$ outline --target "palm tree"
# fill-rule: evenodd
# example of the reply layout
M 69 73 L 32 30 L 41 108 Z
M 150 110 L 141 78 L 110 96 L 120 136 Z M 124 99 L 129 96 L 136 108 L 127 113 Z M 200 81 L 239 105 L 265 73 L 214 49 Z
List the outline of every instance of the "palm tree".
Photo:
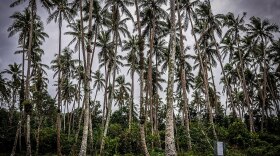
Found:
M 9 17 L 12 18 L 14 20 L 13 24 L 8 28 L 9 36 L 9 37 L 13 36 L 17 33 L 19 33 L 19 38 L 18 43 L 22 45 L 22 80 L 20 81 L 24 82 L 24 78 L 25 60 L 25 55 L 26 41 L 28 34 L 30 30 L 30 26 L 29 22 L 31 17 L 30 12 L 27 7 L 26 9 L 24 9 L 23 13 L 19 12 L 15 12 L 12 16 Z M 23 86 L 22 91 L 23 93 L 24 91 L 24 86 Z M 35 20 L 39 18 L 36 15 Z M 23 85 L 23 82 L 22 84 Z
M 242 78 L 241 83 L 242 81 L 242 87 L 244 91 L 245 96 L 245 100 L 248 108 L 249 114 L 251 114 L 249 96 L 248 97 L 247 86 L 245 80 L 244 72 L 243 70 L 244 60 L 242 59 L 240 45 L 241 36 L 240 38 L 240 32 L 245 31 L 246 29 L 244 25 L 244 18 L 246 14 L 244 12 L 242 17 L 237 16 L 239 17 L 235 18 L 233 13 L 228 13 L 224 18 L 224 25 L 228 27 L 229 28 L 224 37 L 223 40 L 230 40 L 233 39 L 233 44 L 237 45 L 237 48 L 240 62 L 242 67 L 240 69 L 242 74 Z M 253 124 L 252 115 L 250 115 L 250 127 L 253 127 Z M 250 128 L 251 130 L 253 129 L 251 128 Z M 226 41 L 228 42 L 230 41 Z
M 138 4 L 138 0 L 134 0 L 134 4 L 136 9 L 136 13 L 137 23 L 135 24 L 137 28 L 138 34 L 138 45 L 140 57 L 139 62 L 139 67 L 140 71 L 139 75 L 140 79 L 140 116 L 140 140 L 142 148 L 142 150 L 145 156 L 149 156 L 149 154 L 146 143 L 145 136 L 145 123 L 144 106 L 143 100 L 144 96 L 143 97 L 144 87 L 144 70 L 145 72 L 144 63 L 144 51 L 143 53 L 144 47 L 144 40 L 142 36 L 141 30 L 140 19 L 140 13 Z
M 9 90 L 7 85 L 7 81 L 6 83 L 7 79 L 5 78 L 3 78 L 3 73 L 0 73 L 0 98 L 1 102 L 6 101 L 10 100 L 9 99 Z
M 54 7 L 57 9 L 52 13 L 50 14 L 47 20 L 48 24 L 49 23 L 53 20 L 59 24 L 59 42 L 58 61 L 59 67 L 58 72 L 59 70 L 58 77 L 58 105 L 57 124 L 57 151 L 59 156 L 61 155 L 60 139 L 61 123 L 60 114 L 61 110 L 60 110 L 62 98 L 61 100 L 61 79 L 60 66 L 61 48 L 61 31 L 63 19 L 64 19 L 69 23 L 73 20 L 74 14 L 73 10 L 71 10 L 70 5 L 67 1 L 68 0 L 52 0 L 53 4 L 53 8 Z
M 94 103 L 95 103 L 98 91 L 102 90 L 102 88 L 105 88 L 105 83 L 104 74 L 101 73 L 100 70 L 97 70 L 97 71 L 93 73 L 93 77 L 95 80 L 93 84 L 93 88 L 96 88 L 96 92 L 94 98 Z
M 259 66 L 263 68 L 263 81 L 262 86 L 263 90 L 262 95 L 262 113 L 261 128 L 261 132 L 263 132 L 264 114 L 265 105 L 267 96 L 267 67 L 267 54 L 265 49 L 264 46 L 266 44 L 270 41 L 271 42 L 274 36 L 273 33 L 280 31 L 278 26 L 274 24 L 269 24 L 271 23 L 267 20 L 262 20 L 259 18 L 255 17 L 251 17 L 250 20 L 250 24 L 247 24 L 247 28 L 248 30 L 247 32 L 250 38 L 254 39 L 255 44 L 258 44 L 256 43 L 260 42 L 262 46 L 262 50 L 263 58 L 262 56 L 263 61 L 262 65 Z
M 33 39 L 32 40 L 33 35 L 34 17 L 36 17 L 36 12 L 37 8 L 36 1 L 34 0 L 29 0 L 29 6 L 31 15 L 30 22 L 30 27 L 28 43 L 28 49 L 27 54 L 28 60 L 27 73 L 25 85 L 26 86 L 25 91 L 25 99 L 28 100 L 29 100 L 29 94 L 30 78 L 31 58 L 31 54 Z M 27 155 L 31 155 L 31 151 L 30 136 L 30 116 L 28 113 L 27 118 L 27 137 L 27 141 L 26 145 L 27 149 Z M 51 4 L 49 0 L 41 0 L 41 3 L 44 5 L 42 6 L 48 10 L 50 9 Z M 10 7 L 14 7 L 20 4 L 26 0 L 15 0 L 10 6 Z
M 87 42 L 87 57 L 84 50 L 84 54 L 85 70 L 84 89 L 84 107 L 85 105 L 84 112 L 84 121 L 83 134 L 81 146 L 79 154 L 81 156 L 85 156 L 86 154 L 87 149 L 87 145 L 88 129 L 90 116 L 89 111 L 90 95 L 90 91 L 91 63 L 91 59 L 93 51 L 92 52 L 91 44 L 93 36 L 92 28 L 93 8 L 93 0 L 90 0 L 89 3 L 89 20 L 88 25 Z M 82 0 L 80 0 L 80 10 L 82 7 Z M 83 28 L 83 22 L 81 22 L 81 28 Z M 82 30 L 82 38 L 84 37 L 83 32 Z M 80 11 L 81 17 L 81 21 L 82 19 L 82 14 Z M 83 42 L 85 41 L 82 41 L 82 47 L 84 43 Z
M 280 70 L 280 39 L 276 39 L 278 40 L 273 41 L 271 46 L 270 47 L 270 52 L 268 56 L 269 60 L 272 60 L 273 61 L 273 65 L 277 66 L 276 67 L 275 71 L 276 71 L 274 75 L 278 77 L 278 81 L 280 77 L 280 75 L 278 74 Z M 274 101 L 278 100 L 276 99 L 276 95 L 280 94 L 278 93 L 280 92 L 276 89 L 274 90 L 272 89 L 272 96 L 274 97 Z M 276 102 L 275 102 L 275 106 L 276 110 L 278 113 L 279 115 L 280 110 L 279 105 L 276 104 Z M 277 87 L 277 83 L 276 85 L 273 87 Z M 272 86 L 270 87 L 272 88 Z
M 208 73 L 208 68 L 207 64 L 208 60 L 205 55 L 202 54 L 202 49 L 208 47 L 200 43 L 207 43 L 208 42 L 207 40 L 209 36 L 209 34 L 204 33 L 209 31 L 203 27 L 204 25 L 205 27 L 205 20 L 204 18 L 205 14 L 205 10 L 206 8 L 206 13 L 209 9 L 209 4 L 205 3 L 199 3 L 199 5 L 196 9 L 197 14 L 199 14 L 199 16 L 200 20 L 196 18 L 195 20 L 196 24 L 197 27 L 195 28 L 192 21 L 191 16 L 191 12 L 193 13 L 192 7 L 188 8 L 188 15 L 192 28 L 192 33 L 194 37 L 195 41 L 195 49 L 198 56 L 199 64 L 201 71 L 200 71 L 203 77 L 203 83 L 205 90 L 204 94 L 205 92 L 206 105 L 208 112 L 210 125 L 211 125 L 214 137 L 215 138 L 217 139 L 217 135 L 215 130 L 215 126 L 213 120 L 213 116 L 212 111 L 209 94 L 209 90 Z M 195 34 L 195 31 L 199 33 L 200 35 L 200 39 L 198 40 Z M 204 31 L 205 32 L 201 32 L 201 30 L 204 30 Z M 201 40 L 205 40 L 202 42 L 201 41 Z
M 12 91 L 12 103 L 10 107 L 9 106 L 10 110 L 8 111 L 10 111 L 9 122 L 11 125 L 12 121 L 14 112 L 17 96 L 18 89 L 20 88 L 21 78 L 20 79 L 21 73 L 21 69 L 20 71 L 21 65 L 20 63 L 19 65 L 15 63 L 13 64 L 9 64 L 9 69 L 5 69 L 2 73 L 10 75 L 12 79 L 10 80 L 12 81 L 8 82 L 11 87 Z
M 123 75 L 116 78 L 116 91 L 118 96 L 116 97 L 119 97 L 117 101 L 116 100 L 116 104 L 119 104 L 119 109 L 122 110 L 123 110 L 123 107 L 125 103 L 125 100 L 128 100 L 129 96 L 129 92 L 131 89 L 131 85 L 130 83 L 125 81 L 125 76 Z
M 111 41 L 111 34 L 108 32 L 101 31 L 97 38 L 96 46 L 101 48 L 101 50 L 98 54 L 99 61 L 100 65 L 100 67 L 104 67 L 105 79 L 105 90 L 106 90 L 108 86 L 109 76 L 110 71 L 109 68 L 110 56 L 114 55 L 113 54 L 113 44 Z M 103 109 L 103 118 L 105 118 L 105 115 L 107 111 L 106 109 L 107 107 L 107 91 L 104 92 Z M 104 120 L 101 121 L 103 122 L 102 127 L 104 124 Z
M 108 108 L 105 127 L 101 142 L 100 149 L 100 154 L 102 155 L 105 143 L 105 138 L 107 134 L 109 123 L 110 122 L 111 110 L 113 99 L 113 93 L 115 85 L 116 72 L 117 56 L 117 49 L 118 45 L 121 45 L 121 33 L 125 38 L 127 34 L 129 37 L 130 35 L 126 24 L 126 20 L 133 19 L 130 13 L 126 7 L 126 5 L 133 5 L 133 3 L 128 0 L 120 1 L 122 0 L 107 0 L 105 5 L 103 9 L 104 10 L 108 9 L 110 5 L 112 12 L 107 14 L 110 20 L 108 24 L 108 28 L 110 33 L 112 32 L 113 33 L 113 37 L 114 51 L 112 60 L 113 62 L 112 67 L 110 71 L 111 72 L 113 77 L 112 82 L 112 87 L 111 91 L 109 95 Z M 130 18 L 127 18 L 121 19 L 120 10 L 128 16 Z
M 173 96 L 174 76 L 174 70 L 176 47 L 176 30 L 175 21 L 176 23 L 175 14 L 175 0 L 170 0 L 170 4 L 171 12 L 170 11 L 171 17 L 170 16 L 171 24 L 171 32 L 170 37 L 171 45 L 169 59 L 168 68 L 168 73 L 167 100 L 167 104 L 166 123 L 165 142 L 165 154 L 168 155 L 176 155 L 176 151 L 174 135 L 174 130 L 173 111 Z
M 184 110 L 184 114 L 186 127 L 186 131 L 188 142 L 188 149 L 190 150 L 192 149 L 191 140 L 189 125 L 189 120 L 188 103 L 186 87 L 186 77 L 184 57 L 184 51 L 185 53 L 184 45 L 183 30 L 181 21 L 181 11 L 179 6 L 180 4 L 178 0 L 176 0 L 177 8 L 176 6 L 177 12 L 178 21 L 180 37 L 179 41 L 180 45 L 179 44 L 180 56 L 180 61 L 181 67 L 180 65 L 180 70 L 181 76 L 180 74 L 181 82 L 182 92 L 184 104 L 183 106 Z
M 144 27 L 143 35 L 147 36 L 149 42 L 148 65 L 148 75 L 147 86 L 148 86 L 147 90 L 149 98 L 148 97 L 150 107 L 151 109 L 151 127 L 152 135 L 154 135 L 154 124 L 152 118 L 152 114 L 155 112 L 153 104 L 153 96 L 152 89 L 153 91 L 152 84 L 152 63 L 153 65 L 152 58 L 153 57 L 155 50 L 154 52 L 155 41 L 157 26 L 160 22 L 159 21 L 162 17 L 164 20 L 167 16 L 167 14 L 164 9 L 160 7 L 164 4 L 166 4 L 166 0 L 160 0 L 156 1 L 152 0 L 144 0 L 143 2 L 142 0 L 140 7 L 143 8 L 139 15 L 142 17 L 141 26 Z M 152 147 L 153 149 L 153 144 Z
M 132 115 L 134 104 L 134 76 L 135 72 L 138 68 L 139 57 L 138 50 L 138 40 L 136 36 L 133 36 L 128 38 L 128 41 L 124 41 L 124 44 L 122 48 L 123 51 L 128 51 L 129 49 L 129 53 L 123 58 L 129 62 L 125 65 L 130 67 L 128 71 L 131 75 L 132 84 L 131 85 L 131 95 L 129 109 L 129 131 L 131 128 L 132 119 Z

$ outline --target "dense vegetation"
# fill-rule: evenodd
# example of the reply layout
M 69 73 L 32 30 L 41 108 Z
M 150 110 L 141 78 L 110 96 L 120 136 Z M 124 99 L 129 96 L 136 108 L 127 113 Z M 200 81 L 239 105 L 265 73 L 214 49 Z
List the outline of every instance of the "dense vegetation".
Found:
M 275 156 L 280 154 L 280 114 L 279 110 L 280 92 L 280 42 L 278 26 L 265 19 L 254 17 L 247 18 L 245 13 L 241 15 L 227 14 L 213 14 L 210 0 L 107 0 L 103 1 L 93 0 L 29 0 L 26 9 L 9 16 L 14 20 L 8 29 L 9 37 L 16 35 L 19 49 L 14 53 L 22 56 L 22 63 L 11 63 L 0 75 L 0 153 L 35 155 L 109 155 L 214 155 L 214 141 L 225 141 L 226 155 L 234 155 Z M 42 64 L 42 56 L 49 50 L 41 48 L 50 33 L 44 31 L 43 20 L 57 23 L 59 34 L 58 52 L 49 64 Z M 57 79 L 55 86 L 57 90 L 53 98 L 48 91 L 49 79 Z M 50 16 L 46 19 L 41 19 L 37 12 L 45 7 Z M 67 47 L 62 47 L 61 40 L 64 36 L 73 38 Z M 13 0 L 11 7 L 26 4 L 25 0 Z M 54 70 L 55 75 L 47 75 L 49 70 Z M 61 30 L 67 27 L 69 31 L 63 34 Z M 128 27 L 127 23 L 132 23 L 132 28 Z M 93 65 L 99 69 L 94 71 Z

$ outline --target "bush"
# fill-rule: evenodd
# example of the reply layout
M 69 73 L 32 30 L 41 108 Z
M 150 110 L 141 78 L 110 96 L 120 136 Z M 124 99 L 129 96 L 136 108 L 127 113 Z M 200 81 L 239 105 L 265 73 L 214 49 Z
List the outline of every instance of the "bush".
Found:
M 237 122 L 233 122 L 229 127 L 228 132 L 228 137 L 227 137 L 230 144 L 240 146 L 238 147 L 244 148 L 248 147 L 248 143 L 250 142 L 250 134 L 246 127 L 246 126 L 243 122 L 239 121 L 235 121 Z

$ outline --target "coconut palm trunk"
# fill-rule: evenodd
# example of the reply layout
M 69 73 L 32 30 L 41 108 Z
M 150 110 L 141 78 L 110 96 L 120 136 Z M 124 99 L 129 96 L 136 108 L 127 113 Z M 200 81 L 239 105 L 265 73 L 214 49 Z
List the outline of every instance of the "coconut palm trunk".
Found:
M 153 82 L 152 73 L 152 57 L 154 50 L 154 46 L 155 30 L 155 19 L 153 16 L 152 21 L 152 28 L 150 30 L 150 48 L 149 52 L 148 67 L 148 76 L 147 87 L 149 95 L 150 114 L 151 130 L 152 136 L 154 136 L 154 118 L 153 113 L 154 113 L 153 96 L 153 87 L 152 80 Z M 153 144 L 154 144 L 152 140 L 152 150 L 153 148 Z
M 215 129 L 215 127 L 213 119 L 212 109 L 210 103 L 209 95 L 209 91 L 208 87 L 209 87 L 208 81 L 207 70 L 205 70 L 200 52 L 200 47 L 199 47 L 197 38 L 194 31 L 194 26 L 192 20 L 192 18 L 190 14 L 190 10 L 187 10 L 188 15 L 191 25 L 192 30 L 192 34 L 195 40 L 195 46 L 197 50 L 198 55 L 200 64 L 202 71 L 204 83 L 205 93 L 206 105 L 208 112 L 210 125 L 211 125 L 214 137 L 217 141 L 217 135 Z
M 134 69 L 132 69 L 131 78 L 132 82 L 131 89 L 131 97 L 130 101 L 131 99 L 129 106 L 129 133 L 131 129 L 132 119 L 133 111 L 134 97 Z
M 116 61 L 118 41 L 117 32 L 117 28 L 114 33 L 114 44 L 115 44 L 113 60 L 113 65 L 111 70 L 113 73 L 112 88 L 109 94 L 108 108 L 106 116 L 106 120 L 104 130 L 101 141 L 100 150 L 100 155 L 102 156 L 103 154 L 104 149 L 105 145 L 105 138 L 106 138 L 109 126 L 110 120 L 112 109 L 113 98 L 114 96 L 113 94 L 115 86 L 116 69 Z
M 232 92 L 231 86 L 230 85 L 228 81 L 228 79 L 225 73 L 224 67 L 222 63 L 221 54 L 216 40 L 213 33 L 212 35 L 211 35 L 211 36 L 215 43 L 215 48 L 217 52 L 216 54 L 221 68 L 222 70 L 223 76 L 224 78 L 227 91 L 227 96 L 229 96 L 230 100 L 231 104 L 232 102 L 233 109 L 233 113 L 236 118 L 236 107 L 233 101 Z
M 171 45 L 169 57 L 168 66 L 168 77 L 167 96 L 167 103 L 166 122 L 165 141 L 165 155 L 169 156 L 173 156 L 177 155 L 175 144 L 174 131 L 174 127 L 173 108 L 173 97 L 174 77 L 174 72 L 175 70 L 174 65 L 175 61 L 176 41 L 176 28 L 175 23 L 176 25 L 175 12 L 175 0 L 170 0 L 171 16 L 171 32 L 170 37 Z
M 58 96 L 58 103 L 57 101 L 58 105 L 57 118 L 56 124 L 57 130 L 57 155 L 60 156 L 62 155 L 61 150 L 60 140 L 61 126 L 61 105 L 62 101 L 61 94 L 61 58 L 60 60 L 61 54 L 61 35 L 62 21 L 61 12 L 59 15 L 59 44 L 58 61 L 58 94 L 57 92 Z
M 85 108 L 84 115 L 84 119 L 83 134 L 79 156 L 86 156 L 87 148 L 87 144 L 89 120 L 89 107 L 90 89 L 90 82 L 91 64 L 91 53 L 92 55 L 91 42 L 93 33 L 91 27 L 92 29 L 92 18 L 93 4 L 93 0 L 90 0 L 89 7 L 89 15 L 88 34 L 87 53 L 87 60 L 85 60 L 86 64 L 85 68 L 84 91 L 84 104 Z
M 34 7 L 36 6 L 36 2 L 35 0 L 31 0 L 30 3 L 31 14 L 30 21 L 30 30 L 29 35 L 28 48 L 27 55 L 28 59 L 27 64 L 27 72 L 25 90 L 25 99 L 28 100 L 29 100 L 29 89 L 30 85 L 31 71 L 31 60 L 32 62 L 31 54 L 33 39 L 34 15 L 35 14 Z M 27 156 L 31 156 L 31 150 L 30 133 L 30 115 L 28 112 L 26 120 L 26 154 Z
M 246 83 L 244 69 L 243 70 L 244 66 L 244 63 L 241 52 L 239 43 L 239 39 L 237 39 L 237 42 L 239 58 L 241 66 L 239 69 L 242 71 L 239 72 L 238 68 L 237 70 L 242 84 L 242 88 L 245 96 L 245 101 L 247 105 L 249 116 L 250 132 L 253 132 L 254 130 L 253 116 L 251 108 L 249 96 L 247 88 L 247 84 Z
M 177 6 L 177 14 L 179 23 L 180 37 L 180 55 L 181 69 L 181 73 L 180 77 L 181 81 L 183 94 L 184 106 L 184 121 L 186 128 L 187 140 L 188 138 L 187 143 L 188 149 L 191 150 L 192 148 L 191 141 L 190 130 L 189 126 L 190 126 L 189 122 L 188 104 L 187 94 L 186 87 L 186 78 L 184 62 L 184 50 L 183 35 L 181 21 L 181 17 L 180 13 L 179 4 L 178 0 L 176 0 Z
M 264 41 L 263 37 L 262 39 L 261 37 L 261 43 L 263 46 L 262 45 L 263 57 L 263 92 L 262 107 L 262 111 L 261 126 L 261 131 L 263 134 L 264 126 L 264 122 L 265 118 L 264 114 L 266 102 L 267 90 L 267 69 L 266 56 L 266 52 L 264 44 L 265 44 Z
M 19 137 L 20 131 L 19 133 L 20 129 L 19 127 L 21 126 L 21 119 L 18 123 L 16 134 L 13 146 L 11 154 L 11 156 L 14 156 L 16 152 L 17 142 Z
M 137 28 L 139 41 L 138 41 L 139 46 L 140 58 L 140 140 L 142 148 L 142 151 L 145 156 L 149 156 L 149 154 L 146 143 L 145 134 L 145 121 L 146 121 L 144 113 L 144 75 L 145 70 L 144 65 L 144 51 L 143 53 L 144 47 L 144 41 L 142 37 L 140 22 L 140 15 L 138 3 L 138 0 L 134 0 L 135 4 L 137 21 Z

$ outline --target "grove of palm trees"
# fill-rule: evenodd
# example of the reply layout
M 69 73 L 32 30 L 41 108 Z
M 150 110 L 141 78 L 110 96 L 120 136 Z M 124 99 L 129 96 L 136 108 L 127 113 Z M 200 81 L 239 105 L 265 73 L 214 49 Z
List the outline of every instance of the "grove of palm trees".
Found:
M 90 155 L 123 155 L 166 156 L 187 155 L 199 156 L 216 155 L 216 141 L 224 143 L 224 156 L 276 156 L 280 153 L 280 28 L 274 21 L 254 16 L 250 16 L 245 11 L 238 14 L 230 12 L 216 14 L 213 8 L 213 1 L 207 0 L 10 0 L 9 7 L 17 11 L 9 15 L 10 22 L 8 27 L 0 28 L 8 33 L 4 38 L 16 42 L 15 51 L 4 51 L 0 46 L 0 53 L 13 53 L 17 59 L 0 69 L 0 155 L 59 155 L 85 156 Z M 43 46 L 54 36 L 56 41 L 49 47 Z M 45 31 L 50 24 L 55 25 L 50 31 Z M 6 58 L 0 58 L 0 63 Z

